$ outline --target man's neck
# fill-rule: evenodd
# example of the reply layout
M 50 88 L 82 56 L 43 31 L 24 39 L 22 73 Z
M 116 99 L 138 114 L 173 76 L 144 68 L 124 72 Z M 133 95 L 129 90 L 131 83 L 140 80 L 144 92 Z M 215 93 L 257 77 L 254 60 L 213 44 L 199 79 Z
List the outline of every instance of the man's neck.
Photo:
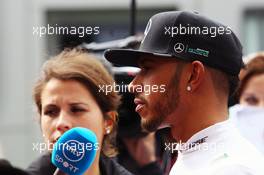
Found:
M 221 108 L 220 106 L 214 108 L 213 106 L 209 105 L 207 105 L 205 109 L 199 108 L 200 107 L 192 108 L 195 110 L 189 110 L 184 117 L 183 121 L 177 125 L 173 125 L 171 126 L 171 130 L 173 138 L 177 140 L 179 142 L 180 140 L 183 144 L 184 143 L 189 139 L 196 133 L 197 133 L 202 130 L 217 123 L 221 122 L 227 119 L 228 114 L 224 107 Z

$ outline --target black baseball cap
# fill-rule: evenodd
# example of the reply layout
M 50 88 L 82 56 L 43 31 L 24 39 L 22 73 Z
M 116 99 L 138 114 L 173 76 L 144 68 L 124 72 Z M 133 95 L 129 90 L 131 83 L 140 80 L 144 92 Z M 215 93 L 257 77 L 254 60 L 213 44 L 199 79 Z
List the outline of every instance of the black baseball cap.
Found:
M 151 17 L 146 27 L 143 39 L 138 50 L 126 49 L 110 49 L 105 51 L 104 55 L 107 60 L 117 65 L 133 66 L 138 67 L 138 59 L 144 56 L 158 56 L 158 58 L 170 58 L 175 59 L 175 58 L 187 61 L 199 60 L 206 65 L 222 71 L 230 75 L 237 76 L 243 66 L 242 55 L 242 47 L 239 40 L 230 28 L 201 15 L 195 12 L 179 11 L 172 11 L 166 12 L 159 13 Z

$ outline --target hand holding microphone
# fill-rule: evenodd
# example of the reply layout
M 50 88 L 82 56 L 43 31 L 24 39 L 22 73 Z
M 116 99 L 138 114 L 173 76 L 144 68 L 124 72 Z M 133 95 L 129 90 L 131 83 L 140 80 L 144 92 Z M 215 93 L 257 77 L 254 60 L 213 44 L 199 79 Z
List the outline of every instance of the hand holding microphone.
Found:
M 90 167 L 94 160 L 96 155 L 96 152 L 99 148 L 96 135 L 90 130 L 85 128 L 77 127 L 69 130 L 63 134 L 55 144 L 53 148 L 52 155 L 52 163 L 58 168 L 53 175 L 61 175 L 65 174 L 72 175 L 81 175 Z

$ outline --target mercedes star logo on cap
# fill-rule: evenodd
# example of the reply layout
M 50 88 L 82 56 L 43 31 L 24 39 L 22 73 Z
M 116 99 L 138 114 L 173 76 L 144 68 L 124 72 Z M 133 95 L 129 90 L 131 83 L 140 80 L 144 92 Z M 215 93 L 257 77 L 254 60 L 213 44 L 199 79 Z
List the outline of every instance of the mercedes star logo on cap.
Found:
M 180 53 L 184 51 L 184 45 L 181 43 L 176 43 L 174 46 L 174 48 L 175 52 Z

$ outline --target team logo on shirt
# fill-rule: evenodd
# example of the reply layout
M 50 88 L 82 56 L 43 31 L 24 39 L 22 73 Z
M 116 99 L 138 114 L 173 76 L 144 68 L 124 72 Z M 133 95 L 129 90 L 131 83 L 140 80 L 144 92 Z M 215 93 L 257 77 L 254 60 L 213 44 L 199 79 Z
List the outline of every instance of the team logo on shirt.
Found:
M 204 137 L 200 139 L 196 140 L 196 141 L 189 144 L 187 150 L 188 150 L 194 147 L 206 142 L 208 138 L 208 136 Z

